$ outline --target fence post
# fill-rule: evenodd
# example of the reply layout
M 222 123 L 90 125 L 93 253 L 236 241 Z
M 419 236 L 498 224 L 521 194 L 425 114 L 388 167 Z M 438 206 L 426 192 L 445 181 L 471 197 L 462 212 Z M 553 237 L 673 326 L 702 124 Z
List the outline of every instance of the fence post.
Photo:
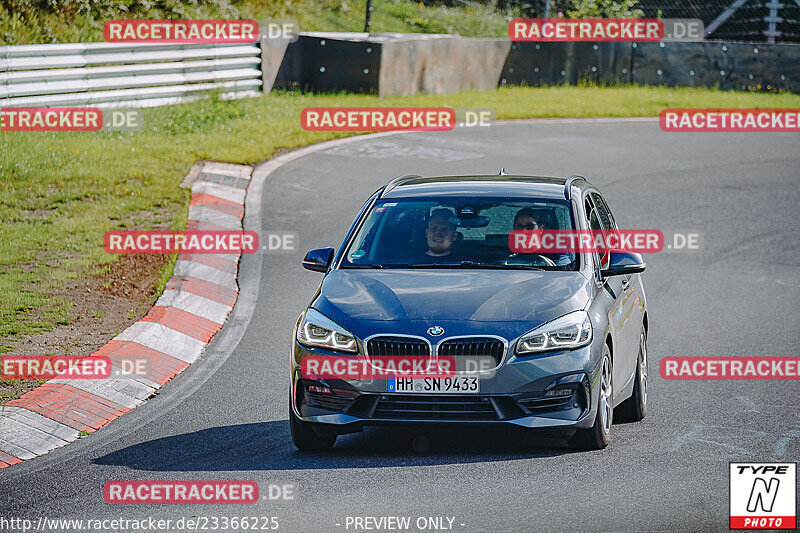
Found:
M 372 0 L 367 0 L 366 4 L 365 21 L 364 32 L 369 34 L 371 20 Z

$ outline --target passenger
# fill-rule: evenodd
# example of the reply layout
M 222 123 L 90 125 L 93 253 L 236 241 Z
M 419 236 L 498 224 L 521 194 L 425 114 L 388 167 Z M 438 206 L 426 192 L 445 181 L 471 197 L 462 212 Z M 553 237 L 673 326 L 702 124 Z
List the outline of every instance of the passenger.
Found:
M 532 230 L 543 229 L 536 219 L 535 212 L 530 208 L 522 208 L 516 215 L 514 221 L 514 230 Z
M 557 227 L 551 228 L 546 225 L 543 220 L 538 220 L 536 213 L 532 208 L 522 208 L 516 215 L 514 219 L 514 230 L 559 230 Z M 569 265 L 573 260 L 573 254 L 557 253 L 543 253 L 539 255 L 551 261 L 558 266 Z

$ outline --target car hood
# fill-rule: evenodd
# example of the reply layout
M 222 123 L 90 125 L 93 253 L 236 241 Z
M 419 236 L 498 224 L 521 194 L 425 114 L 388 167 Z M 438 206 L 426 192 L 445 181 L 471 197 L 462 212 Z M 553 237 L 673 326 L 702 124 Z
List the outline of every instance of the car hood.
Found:
M 311 306 L 361 338 L 376 333 L 401 333 L 423 335 L 429 326 L 438 325 L 447 329 L 447 336 L 488 333 L 487 328 L 511 338 L 521 335 L 532 328 L 575 310 L 585 308 L 592 286 L 580 272 L 503 270 L 448 270 L 442 269 L 376 270 L 337 269 L 327 274 Z

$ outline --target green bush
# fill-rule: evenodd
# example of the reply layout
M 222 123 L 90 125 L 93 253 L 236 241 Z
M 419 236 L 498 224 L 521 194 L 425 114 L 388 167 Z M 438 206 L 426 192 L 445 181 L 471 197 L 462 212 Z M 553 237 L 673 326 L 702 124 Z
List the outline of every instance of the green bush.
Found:
M 227 0 L 156 0 L 152 1 L 144 0 L 0 0 L 0 7 L 4 8 L 8 13 L 17 14 L 24 20 L 29 20 L 39 15 L 54 15 L 66 21 L 74 20 L 77 16 L 85 16 L 91 19 L 102 20 L 118 17 L 151 17 L 178 18 L 197 11 L 198 8 L 207 10 L 223 17 L 238 17 L 238 10 Z
M 641 10 L 636 8 L 639 0 L 574 0 L 574 9 L 568 10 L 567 15 L 571 18 L 640 18 L 644 15 Z

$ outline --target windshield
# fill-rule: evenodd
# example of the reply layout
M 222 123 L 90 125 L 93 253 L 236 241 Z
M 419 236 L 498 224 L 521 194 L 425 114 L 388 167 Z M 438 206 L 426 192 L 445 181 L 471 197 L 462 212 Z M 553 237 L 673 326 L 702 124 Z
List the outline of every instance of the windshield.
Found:
M 556 270 L 577 270 L 577 258 L 575 253 L 514 253 L 509 247 L 509 235 L 512 230 L 544 229 L 549 230 L 572 230 L 574 225 L 567 201 L 550 200 L 473 198 L 447 198 L 406 199 L 380 199 L 373 207 L 343 257 L 341 268 L 478 268 Z

